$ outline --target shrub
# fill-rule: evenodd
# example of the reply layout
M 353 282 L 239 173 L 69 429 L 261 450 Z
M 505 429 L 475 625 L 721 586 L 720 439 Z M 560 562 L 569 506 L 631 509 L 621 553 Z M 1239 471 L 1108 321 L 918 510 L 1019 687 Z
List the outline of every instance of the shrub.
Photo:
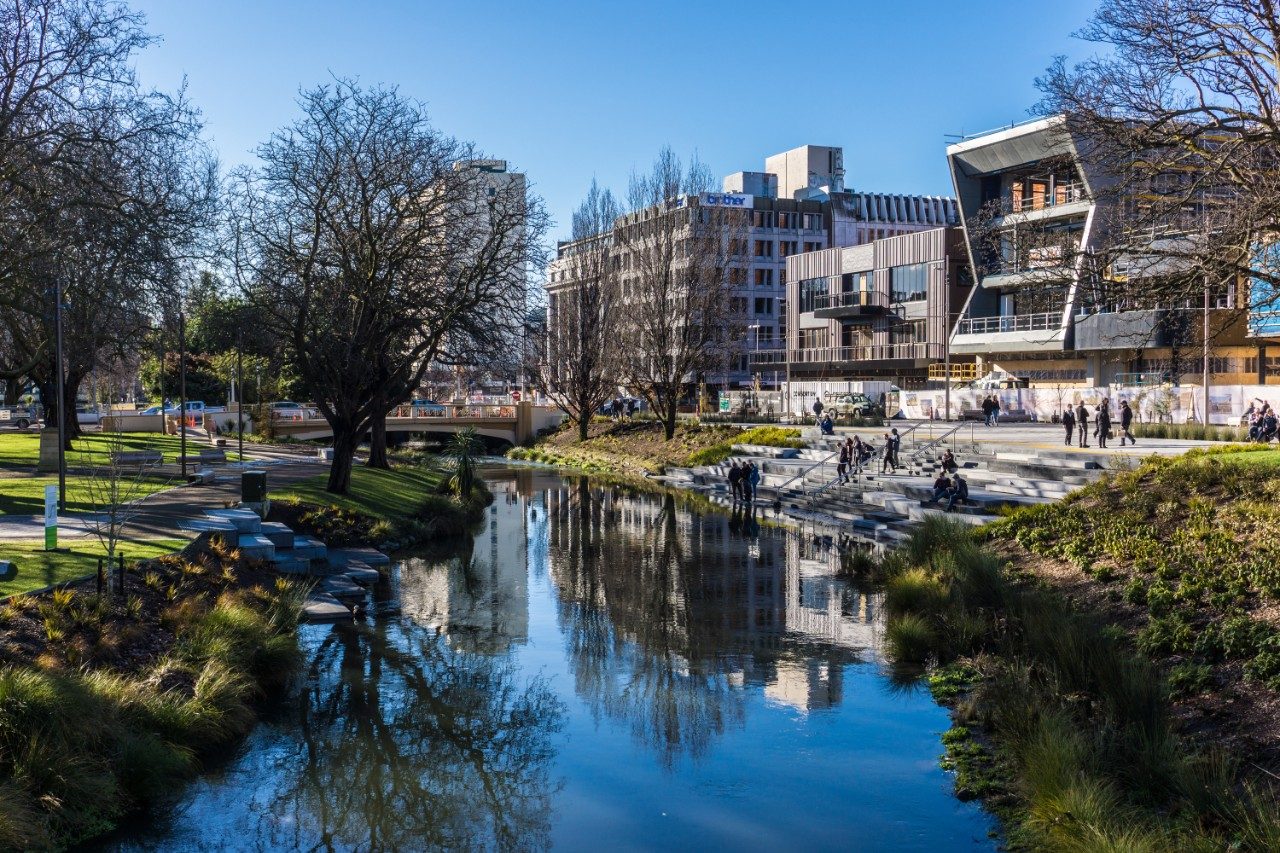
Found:
M 893 658 L 901 663 L 923 665 L 933 655 L 937 641 L 937 636 L 930 621 L 919 615 L 912 613 L 905 613 L 890 620 L 887 625 L 885 636 L 886 647 Z

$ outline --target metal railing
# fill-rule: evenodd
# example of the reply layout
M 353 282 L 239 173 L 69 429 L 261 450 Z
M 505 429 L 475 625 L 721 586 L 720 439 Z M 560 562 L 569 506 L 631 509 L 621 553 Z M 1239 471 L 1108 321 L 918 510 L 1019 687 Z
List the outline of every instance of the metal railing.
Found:
M 1008 207 L 1010 211 L 1015 213 L 1039 210 L 1086 200 L 1088 196 L 1082 183 L 1057 184 L 1054 193 L 1034 194 L 1016 200 L 1010 197 L 1008 201 Z
M 937 363 L 929 365 L 928 376 L 930 380 L 963 382 L 976 380 L 980 378 L 980 372 L 976 362 L 953 362 L 949 364 Z
M 965 429 L 969 429 L 969 451 L 974 454 L 980 453 L 976 438 L 976 422 L 968 421 L 962 421 L 946 428 L 942 433 L 935 438 L 932 435 L 932 424 L 929 430 L 929 438 L 923 443 L 918 443 L 911 457 L 912 461 L 918 461 L 922 455 L 941 446 L 949 440 L 953 453 L 958 452 L 960 447 L 955 440 L 955 436 Z
M 858 290 L 818 295 L 814 301 L 814 309 L 821 309 L 847 307 L 878 308 L 886 310 L 890 309 L 890 299 L 887 293 L 871 290 Z
M 956 334 L 983 334 L 1009 332 L 1040 331 L 1056 330 L 1061 326 L 1063 314 L 1059 311 L 1030 314 L 967 318 L 961 319 L 957 325 Z
M 882 462 L 887 448 L 887 442 L 873 448 L 872 454 L 863 461 L 851 460 L 850 476 L 859 474 L 871 467 L 878 461 Z M 842 482 L 837 474 L 811 491 L 801 490 L 810 508 L 818 496 Z M 921 420 L 900 431 L 898 437 L 901 451 L 902 444 L 909 439 L 915 441 L 913 434 L 922 427 L 929 426 L 933 422 Z M 829 460 L 838 457 L 838 451 L 806 469 L 798 477 L 805 477 L 813 470 L 821 465 L 824 473 Z M 788 485 L 798 478 L 794 477 L 782 485 Z
M 795 349 L 789 351 L 791 364 L 809 364 L 916 359 L 942 359 L 944 355 L 944 345 L 939 343 L 907 343 L 899 344 L 848 347 L 834 347 Z M 788 360 L 788 351 L 779 350 L 761 350 L 751 353 L 750 359 L 753 364 L 785 364 Z
M 516 415 L 516 404 L 487 405 L 483 404 L 441 404 L 437 406 L 415 406 L 409 405 L 399 406 L 390 413 L 388 417 L 405 418 L 415 420 L 449 419 L 514 419 Z

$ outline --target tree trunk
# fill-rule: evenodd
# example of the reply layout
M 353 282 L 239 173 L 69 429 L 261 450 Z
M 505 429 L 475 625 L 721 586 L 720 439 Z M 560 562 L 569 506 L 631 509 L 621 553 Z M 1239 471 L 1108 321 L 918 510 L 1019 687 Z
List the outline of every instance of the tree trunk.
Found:
M 82 374 L 70 372 L 64 378 L 63 399 L 62 403 L 66 406 L 65 425 L 65 450 L 71 450 L 72 441 L 81 437 L 83 433 L 76 415 L 76 404 L 79 387 L 84 378 Z
M 370 453 L 365 467 L 389 470 L 390 466 L 387 457 L 386 412 L 382 411 L 373 415 L 370 427 Z
M 591 414 L 584 413 L 579 416 L 577 425 L 578 429 L 578 434 L 580 442 L 584 442 L 588 439 Z
M 5 386 L 4 405 L 9 406 L 15 406 L 18 402 L 18 398 L 21 392 L 21 384 L 16 376 L 6 379 Z
M 666 412 L 664 412 L 664 431 L 666 440 L 672 440 L 676 429 L 679 401 L 678 396 L 672 396 L 666 403 Z
M 359 439 L 359 433 L 348 424 L 334 426 L 333 460 L 330 470 L 326 490 L 333 494 L 346 494 L 349 489 L 354 455 Z

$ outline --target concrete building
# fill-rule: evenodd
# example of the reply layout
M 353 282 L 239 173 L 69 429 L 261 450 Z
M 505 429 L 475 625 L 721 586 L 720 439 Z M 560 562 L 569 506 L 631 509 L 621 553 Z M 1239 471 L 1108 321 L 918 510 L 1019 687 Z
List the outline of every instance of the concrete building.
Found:
M 786 327 L 789 257 L 834 247 L 859 245 L 880 239 L 934 229 L 957 222 L 954 200 L 944 198 L 847 191 L 844 187 L 843 151 L 837 147 L 807 145 L 766 158 L 764 172 L 737 172 L 724 178 L 721 193 L 704 193 L 681 200 L 682 207 L 732 207 L 750 211 L 742 242 L 742 252 L 733 257 L 726 272 L 733 286 L 734 313 L 744 325 L 743 345 L 726 355 L 725 370 L 702 377 L 711 389 L 746 388 L 752 386 L 751 353 L 781 347 Z M 549 330 L 563 327 L 556 317 L 565 293 L 575 286 L 573 257 L 611 238 L 606 236 L 557 244 L 557 259 L 550 264 L 546 283 Z M 783 373 L 770 370 L 756 372 L 762 387 L 779 387 Z
M 763 373 L 786 371 L 795 387 L 825 396 L 847 390 L 851 381 L 886 380 L 903 388 L 921 387 L 928 379 L 930 367 L 944 361 L 946 342 L 962 305 L 966 304 L 972 284 L 961 228 L 945 227 L 874 240 L 861 245 L 838 247 L 791 256 L 787 260 L 787 347 L 760 351 L 753 356 L 753 369 Z M 800 401 L 794 399 L 792 408 L 799 412 Z
M 1085 147 L 1059 115 L 971 137 L 949 146 L 947 155 L 966 236 L 966 248 L 976 279 L 950 342 L 953 358 L 975 361 L 977 374 L 1009 375 L 1025 385 L 1095 387 L 1200 383 L 1203 364 L 1203 327 L 1208 323 L 1213 344 L 1210 365 L 1213 383 L 1253 383 L 1263 370 L 1258 347 L 1250 342 L 1235 310 L 1245 288 L 1226 285 L 1210 292 L 1208 304 L 1162 305 L 1142 304 L 1128 295 L 1123 303 L 1108 295 L 1107 282 L 1171 274 L 1172 270 L 1140 257 L 1121 259 L 1106 269 L 1098 269 L 1091 255 L 1108 240 L 1109 212 L 1099 200 L 1111 180 L 1105 165 L 1080 156 Z

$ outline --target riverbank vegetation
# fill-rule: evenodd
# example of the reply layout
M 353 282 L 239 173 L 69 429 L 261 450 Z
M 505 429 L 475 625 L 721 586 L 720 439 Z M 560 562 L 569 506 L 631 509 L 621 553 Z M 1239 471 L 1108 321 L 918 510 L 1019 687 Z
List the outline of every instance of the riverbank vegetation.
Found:
M 736 426 L 681 423 L 671 440 L 666 439 L 664 426 L 655 420 L 635 419 L 618 422 L 600 419 L 591 424 L 587 441 L 579 441 L 576 429 L 565 428 L 547 437 L 533 448 L 515 448 L 507 455 L 511 458 L 555 464 L 591 472 L 607 472 L 640 476 L 661 472 L 669 467 L 714 464 L 728 458 L 735 443 L 794 448 L 804 447 L 799 430 L 767 426 L 744 430 Z
M 1003 819 L 1013 848 L 1044 850 L 1280 850 L 1280 808 L 1274 783 L 1280 764 L 1276 733 L 1280 720 L 1280 649 L 1276 616 L 1280 585 L 1280 513 L 1268 453 L 1200 453 L 1177 459 L 1154 459 L 1081 490 L 1062 503 L 1021 510 L 979 532 L 941 520 L 929 520 L 901 550 L 860 571 L 876 574 L 885 586 L 886 644 L 891 657 L 907 676 L 929 669 L 936 697 L 954 707 L 957 726 L 945 739 L 947 765 L 955 770 L 958 794 L 982 797 Z
M 303 480 L 273 492 L 270 518 L 282 521 L 295 529 L 318 537 L 333 547 L 372 545 L 393 550 L 429 541 L 467 533 L 481 517 L 492 496 L 481 479 L 473 479 L 467 496 L 453 495 L 449 481 L 453 472 L 446 468 L 420 461 L 414 464 L 400 464 L 388 469 L 353 467 L 348 493 L 339 495 L 327 491 L 327 476 L 321 475 Z
M 92 581 L 10 599 L 0 612 L 0 849 L 63 849 L 111 830 L 133 811 L 168 798 L 215 750 L 243 736 L 253 721 L 255 700 L 288 679 L 298 657 L 294 633 L 303 591 L 215 540 L 203 536 L 180 554 L 140 561 L 125 574 L 124 593 L 97 595 Z
M 18 569 L 17 577 L 10 581 L 0 582 L 0 596 L 9 596 L 79 579 L 95 573 L 98 559 L 106 554 L 104 547 L 96 538 L 83 537 L 76 539 L 63 539 L 60 550 L 46 552 L 44 540 L 0 540 L 0 559 L 13 561 Z M 144 540 L 121 539 L 117 544 L 117 553 L 122 555 L 129 561 L 156 557 L 178 551 L 187 543 L 178 539 Z

